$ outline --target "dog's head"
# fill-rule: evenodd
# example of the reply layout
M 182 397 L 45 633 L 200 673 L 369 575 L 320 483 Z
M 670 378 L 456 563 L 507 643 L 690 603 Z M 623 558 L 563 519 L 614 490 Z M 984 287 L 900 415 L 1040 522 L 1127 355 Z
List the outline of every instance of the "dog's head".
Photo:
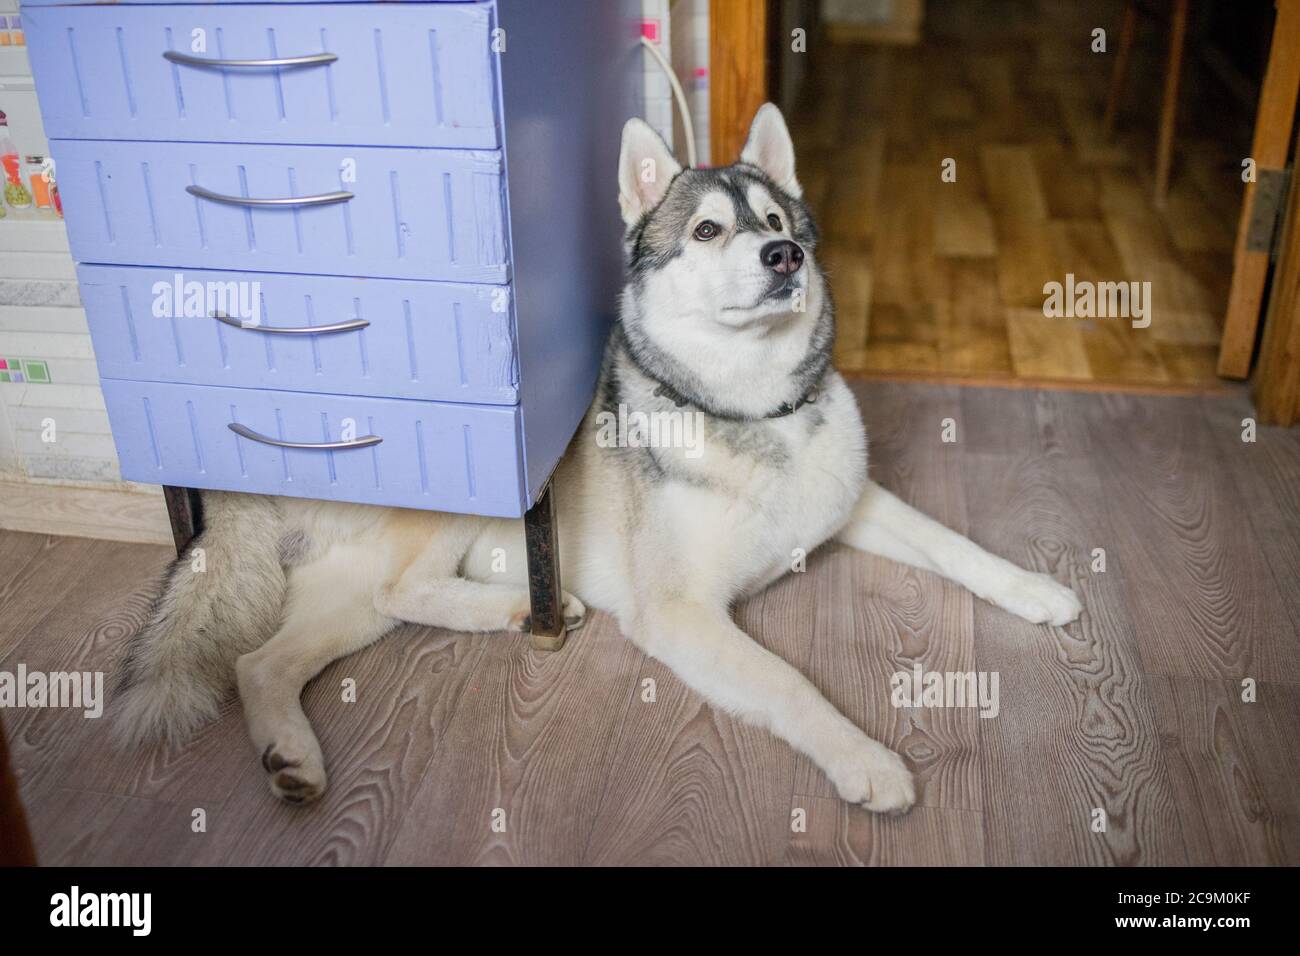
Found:
M 624 128 L 619 172 L 620 204 L 627 227 L 628 264 L 633 280 L 644 286 L 645 294 L 657 303 L 671 303 L 694 319 L 734 329 L 781 322 L 794 310 L 817 312 L 817 303 L 807 301 L 823 292 L 814 257 L 817 234 L 796 177 L 793 144 L 779 109 L 769 103 L 758 110 L 739 161 L 728 167 L 683 170 L 656 132 L 640 119 L 630 120 Z
M 825 281 L 815 259 L 817 233 L 796 177 L 793 144 L 780 110 L 768 103 L 757 111 L 739 161 L 727 167 L 682 169 L 655 130 L 636 118 L 624 127 L 619 170 L 620 204 L 627 230 L 625 243 L 629 278 L 622 314 L 629 338 L 640 357 L 657 356 L 656 370 L 688 374 L 717 399 L 724 389 L 730 396 L 721 403 L 738 411 L 750 403 L 735 396 L 750 375 L 809 377 L 809 350 L 828 352 L 833 329 Z M 752 412 L 771 402 L 768 387 L 752 393 Z

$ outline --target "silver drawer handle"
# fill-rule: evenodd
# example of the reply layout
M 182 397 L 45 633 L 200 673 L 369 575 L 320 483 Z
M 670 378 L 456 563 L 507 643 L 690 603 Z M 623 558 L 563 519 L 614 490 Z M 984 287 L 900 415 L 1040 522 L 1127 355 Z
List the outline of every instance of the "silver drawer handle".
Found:
M 250 59 L 205 58 L 168 50 L 161 55 L 170 62 L 194 66 L 217 68 L 263 68 L 308 66 L 325 64 L 337 61 L 339 56 L 327 52 L 316 54 L 280 58 Z
M 345 191 L 302 197 L 276 198 L 251 198 L 232 196 L 216 193 L 196 185 L 186 186 L 186 192 L 197 197 L 215 202 L 232 205 L 261 207 L 265 206 L 278 207 L 294 207 L 332 204 L 348 201 L 355 197 L 353 193 Z
M 322 334 L 352 331 L 369 327 L 369 321 L 364 319 L 356 319 L 330 325 L 306 327 L 275 327 L 244 324 L 241 320 L 220 312 L 213 312 L 209 316 L 229 326 L 237 328 L 272 334 Z
M 264 444 L 281 448 L 315 450 L 333 450 L 362 448 L 376 445 L 382 442 L 382 436 L 368 435 L 349 441 L 327 442 L 297 442 L 275 439 L 252 430 L 239 423 L 228 423 L 229 429 L 244 438 Z

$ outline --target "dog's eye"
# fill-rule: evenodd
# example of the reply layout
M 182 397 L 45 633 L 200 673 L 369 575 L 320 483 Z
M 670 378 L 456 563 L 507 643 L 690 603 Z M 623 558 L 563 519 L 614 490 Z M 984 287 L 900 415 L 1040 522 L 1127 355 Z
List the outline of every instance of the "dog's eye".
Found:
M 696 239 L 703 241 L 708 241 L 715 237 L 719 232 L 719 228 L 716 223 L 708 220 L 704 220 L 695 227 L 693 234 Z
M 775 213 L 767 215 L 767 222 L 772 229 L 779 232 L 782 228 L 782 224 L 781 219 Z

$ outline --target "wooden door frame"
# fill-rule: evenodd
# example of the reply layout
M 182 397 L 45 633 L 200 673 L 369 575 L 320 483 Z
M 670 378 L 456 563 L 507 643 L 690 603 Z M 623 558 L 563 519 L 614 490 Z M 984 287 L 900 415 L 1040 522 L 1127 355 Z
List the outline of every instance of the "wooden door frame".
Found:
M 1293 425 L 1300 416 L 1300 188 L 1292 182 L 1281 228 L 1281 242 L 1272 280 L 1254 391 L 1256 409 L 1260 424 Z M 1296 141 L 1297 155 L 1300 155 L 1300 131 Z
M 768 28 L 769 16 L 766 0 L 710 0 L 710 123 L 711 161 L 713 165 L 726 165 L 738 159 L 755 112 L 768 99 Z
M 1260 93 L 1251 157 L 1255 160 L 1256 173 L 1279 172 L 1285 168 L 1292 139 L 1292 129 L 1300 84 L 1300 0 L 1276 0 L 1277 12 L 1267 66 Z M 1243 380 L 1249 375 L 1270 261 L 1270 251 L 1248 248 L 1247 240 L 1256 192 L 1256 181 L 1246 183 L 1234 253 L 1234 263 L 1217 369 L 1219 376 Z

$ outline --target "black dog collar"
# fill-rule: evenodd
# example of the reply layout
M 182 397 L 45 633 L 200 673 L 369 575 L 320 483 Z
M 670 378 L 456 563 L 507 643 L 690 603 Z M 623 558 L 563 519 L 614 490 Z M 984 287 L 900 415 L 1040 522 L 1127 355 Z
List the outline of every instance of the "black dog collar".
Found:
M 761 417 L 765 419 L 772 419 L 785 417 L 792 414 L 805 405 L 815 403 L 819 397 L 820 391 L 818 386 L 814 385 L 802 396 L 793 403 L 784 402 L 774 411 Z M 657 396 L 668 398 L 677 408 L 687 404 L 691 401 L 666 383 L 660 383 L 653 393 Z M 745 420 L 737 416 L 722 415 L 716 416 L 733 420 Z

